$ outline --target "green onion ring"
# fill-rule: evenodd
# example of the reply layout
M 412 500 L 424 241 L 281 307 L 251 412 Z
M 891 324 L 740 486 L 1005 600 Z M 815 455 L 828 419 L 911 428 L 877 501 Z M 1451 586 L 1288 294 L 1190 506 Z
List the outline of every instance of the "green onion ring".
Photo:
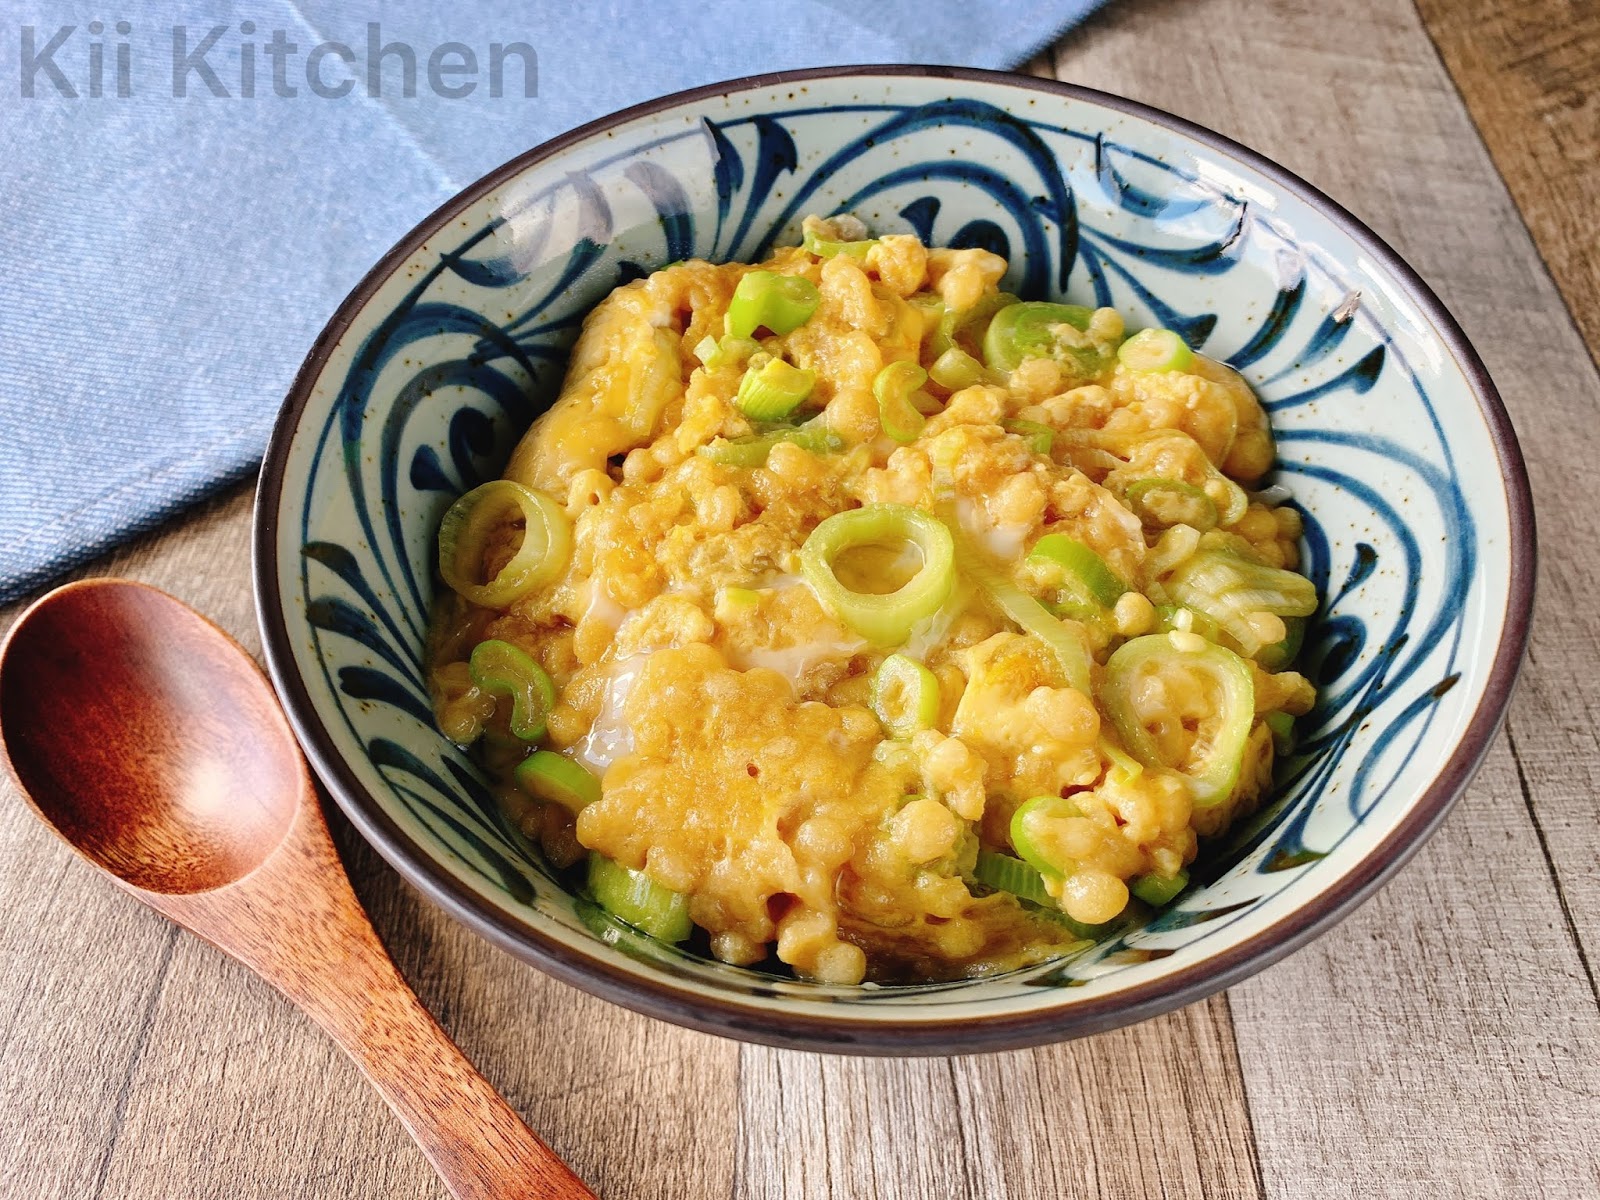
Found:
M 545 494 L 505 479 L 488 482 L 460 497 L 447 511 L 440 525 L 438 540 L 440 573 L 447 585 L 470 602 L 488 608 L 504 608 L 534 588 L 552 582 L 565 567 L 571 551 L 571 526 L 564 510 Z M 501 528 L 508 517 L 520 517 L 524 525 L 521 543 L 511 558 L 491 579 L 481 580 L 483 556 L 491 536 Z
M 897 504 L 875 504 L 831 515 L 814 528 L 801 549 L 801 571 L 822 606 L 836 618 L 875 645 L 890 646 L 902 644 L 916 624 L 939 609 L 949 597 L 955 584 L 954 550 L 950 532 L 938 519 L 917 509 Z M 916 573 L 896 591 L 886 594 L 860 593 L 847 588 L 834 573 L 833 562 L 842 552 L 857 546 L 880 544 L 893 540 L 910 541 L 920 549 L 923 561 Z

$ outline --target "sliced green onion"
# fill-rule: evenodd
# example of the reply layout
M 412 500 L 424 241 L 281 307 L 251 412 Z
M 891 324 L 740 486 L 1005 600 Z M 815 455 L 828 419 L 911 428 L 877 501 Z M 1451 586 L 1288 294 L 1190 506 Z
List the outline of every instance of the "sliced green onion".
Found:
M 1190 348 L 1176 332 L 1168 329 L 1146 329 L 1135 334 L 1124 342 L 1118 350 L 1118 360 L 1131 370 L 1142 372 L 1174 372 L 1187 370 L 1193 364 L 1193 354 Z
M 696 345 L 694 353 L 704 366 L 714 369 L 727 364 L 734 364 L 746 361 L 761 349 L 760 343 L 751 338 L 726 335 L 720 339 L 708 335 Z
M 897 504 L 874 504 L 832 515 L 817 525 L 801 548 L 801 572 L 823 607 L 844 624 L 876 645 L 891 646 L 904 643 L 914 625 L 942 607 L 955 585 L 955 572 L 950 531 L 939 520 L 920 510 Z M 845 586 L 834 572 L 833 561 L 846 550 L 861 546 L 903 543 L 915 544 L 923 560 L 917 572 L 897 590 L 884 594 L 856 592 Z
M 1012 845 L 1024 861 L 1047 877 L 1064 877 L 1073 873 L 1077 865 L 1074 861 L 1049 852 L 1050 825 L 1083 816 L 1074 800 L 1056 795 L 1044 795 L 1025 801 L 1013 814 L 1009 829 Z
M 984 330 L 994 314 L 1002 309 L 1020 303 L 1019 298 L 1009 292 L 984 293 L 971 307 L 964 309 L 953 309 L 941 304 L 936 330 L 924 337 L 925 344 L 936 360 L 953 348 L 957 348 L 956 338 L 958 333 L 975 345 L 979 345 Z
M 1301 650 L 1308 621 L 1303 617 L 1288 616 L 1282 618 L 1286 629 L 1286 636 L 1278 642 L 1262 647 L 1254 656 L 1258 664 L 1265 670 L 1272 672 L 1282 671 L 1290 666 Z
M 1052 533 L 1039 538 L 1028 556 L 1030 563 L 1047 568 L 1053 585 L 1061 589 L 1080 606 L 1110 609 L 1128 589 L 1097 553 L 1085 544 L 1062 533 Z
M 1039 455 L 1048 456 L 1053 448 L 1055 432 L 1051 427 L 1037 422 L 1019 419 L 1004 419 L 1001 427 L 1011 433 L 1025 438 L 1032 452 Z
M 534 588 L 551 582 L 565 569 L 571 549 L 571 526 L 564 510 L 542 493 L 505 479 L 485 483 L 460 497 L 445 514 L 438 534 L 439 567 L 446 584 L 473 604 L 489 608 L 504 608 Z M 508 521 L 522 523 L 521 543 L 511 558 L 491 579 L 482 580 L 484 554 L 493 536 L 505 527 Z
M 719 438 L 699 448 L 697 453 L 723 465 L 735 467 L 756 468 L 764 464 L 772 448 L 780 443 L 794 444 L 815 455 L 840 452 L 844 447 L 843 440 L 827 428 L 820 418 L 804 425 L 768 431 L 762 434 L 730 439 Z
M 816 383 L 816 372 L 796 367 L 775 356 L 763 362 L 752 359 L 741 380 L 735 404 L 746 416 L 755 421 L 779 420 L 789 415 L 809 396 Z
M 948 310 L 942 298 L 932 293 L 921 292 L 908 297 L 908 303 L 920 311 L 923 317 L 922 349 L 924 353 L 936 358 L 951 347 L 951 341 L 944 331 L 945 318 Z
M 598 853 L 591 853 L 588 862 L 588 887 L 596 903 L 613 916 L 651 936 L 668 943 L 683 942 L 693 931 L 687 896 L 667 889 L 643 872 L 631 870 Z
M 1026 358 L 1049 357 L 1057 346 L 1057 340 L 1050 330 L 1064 323 L 1082 331 L 1087 329 L 1094 310 L 1082 306 L 1044 302 L 1021 302 L 1002 308 L 991 320 L 983 341 L 984 362 L 992 368 L 1011 372 Z
M 1060 910 L 1058 901 L 1049 894 L 1044 885 L 1044 878 L 1049 872 L 1041 872 L 1028 863 L 1008 855 L 980 849 L 973 872 L 973 879 L 997 891 L 1007 892 L 1023 902 L 1041 908 L 1052 921 L 1065 927 L 1077 938 L 1082 939 L 1078 945 L 1066 949 L 1066 954 L 1086 948 L 1113 932 L 1118 926 L 1120 918 L 1097 925 L 1089 925 L 1072 919 Z
M 1165 876 L 1152 873 L 1139 876 L 1129 882 L 1129 891 L 1135 897 L 1156 908 L 1164 907 L 1177 897 L 1189 883 L 1188 871 L 1180 869 L 1175 876 Z
M 804 324 L 814 313 L 821 298 L 816 285 L 801 276 L 783 275 L 768 271 L 753 271 L 743 276 L 736 287 L 726 316 L 726 333 L 736 337 L 751 337 L 758 329 L 765 328 L 774 334 L 784 335 Z
M 1010 292 L 984 293 L 971 307 L 959 310 L 947 310 L 943 319 L 947 333 L 969 330 L 976 325 L 991 321 L 995 315 L 1004 310 L 1021 304 L 1020 298 Z
M 1147 528 L 1165 528 L 1180 524 L 1187 525 L 1203 532 L 1215 528 L 1218 522 L 1218 512 L 1215 502 L 1203 489 L 1181 481 L 1158 478 L 1144 478 L 1129 483 L 1124 491 L 1129 506 Z
M 1210 641 L 1216 642 L 1222 640 L 1221 628 L 1216 621 L 1202 613 L 1175 605 L 1157 605 L 1156 610 L 1156 623 L 1152 632 L 1168 633 L 1177 630 L 1181 632 L 1192 632 Z
M 1293 753 L 1297 742 L 1294 730 L 1294 716 L 1281 710 L 1268 713 L 1262 720 L 1272 734 L 1275 753 L 1281 757 Z
M 1265 646 L 1249 619 L 1255 613 L 1270 613 L 1284 618 L 1308 616 L 1316 610 L 1318 598 L 1312 581 L 1294 572 L 1257 563 L 1226 551 L 1213 550 L 1198 552 L 1177 567 L 1166 584 L 1170 594 L 1182 605 L 1211 617 L 1225 633 L 1235 640 L 1247 656 L 1256 656 Z
M 979 849 L 973 875 L 977 881 L 997 891 L 1005 892 L 1036 905 L 1049 908 L 1057 908 L 1057 901 L 1046 891 L 1041 871 L 1019 858 L 986 849 Z
M 480 642 L 474 648 L 469 659 L 469 673 L 474 684 L 484 692 L 511 697 L 512 715 L 509 723 L 512 734 L 524 741 L 536 741 L 544 736 L 548 716 L 557 701 L 553 681 L 532 657 L 518 647 L 506 641 L 493 639 Z
M 929 377 L 937 384 L 953 392 L 981 383 L 985 378 L 984 367 L 977 359 L 958 347 L 951 346 L 939 355 L 928 370 Z
M 945 521 L 954 542 L 957 565 L 961 573 L 979 586 L 1002 613 L 1027 633 L 1042 640 L 1055 654 L 1067 684 L 1086 695 L 1092 695 L 1091 672 L 1093 660 L 1089 647 L 1078 630 L 1067 626 L 1019 586 L 975 545 L 955 519 Z
M 1249 664 L 1228 649 L 1206 642 L 1186 639 L 1179 645 L 1179 635 L 1155 634 L 1129 640 L 1108 661 L 1101 699 L 1103 708 L 1129 751 L 1148 767 L 1175 770 L 1188 777 L 1195 807 L 1206 808 L 1224 802 L 1232 793 L 1238 781 L 1255 714 L 1254 680 Z M 1208 677 L 1217 694 L 1211 723 L 1197 735 L 1188 762 L 1169 762 L 1145 725 L 1139 707 L 1139 697 L 1149 679 L 1179 669 Z
M 807 229 L 803 236 L 802 249 L 821 258 L 831 258 L 841 254 L 861 260 L 865 259 L 871 247 L 877 244 L 876 239 L 869 239 L 849 241 L 834 240 L 823 238 L 813 229 Z
M 1107 770 L 1108 777 L 1114 773 L 1126 779 L 1136 778 L 1144 772 L 1144 765 L 1133 758 L 1113 742 L 1102 732 L 1097 743 L 1098 752 L 1111 764 Z
M 889 735 L 896 738 L 905 738 L 920 730 L 932 728 L 938 717 L 940 706 L 940 689 L 937 677 L 925 665 L 899 653 L 886 657 L 871 680 L 870 705 Z
M 1249 496 L 1240 485 L 1220 472 L 1213 469 L 1211 478 L 1218 483 L 1226 493 L 1227 499 L 1226 505 L 1219 509 L 1219 524 L 1225 527 L 1235 524 L 1249 509 Z
M 886 434 L 895 441 L 904 444 L 914 441 L 926 424 L 926 419 L 916 403 L 916 398 L 928 378 L 927 372 L 919 365 L 913 362 L 903 360 L 889 363 L 879 371 L 874 380 L 873 389 L 878 405 L 881 426 Z
M 555 751 L 539 750 L 518 764 L 514 772 L 515 782 L 524 792 L 541 800 L 559 804 L 575 814 L 601 798 L 602 790 L 600 780 L 580 764 Z

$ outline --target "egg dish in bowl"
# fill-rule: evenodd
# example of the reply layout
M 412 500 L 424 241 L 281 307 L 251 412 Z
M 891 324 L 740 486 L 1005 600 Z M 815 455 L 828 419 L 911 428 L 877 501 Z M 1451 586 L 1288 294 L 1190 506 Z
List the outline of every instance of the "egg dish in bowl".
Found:
M 269 667 L 317 771 L 360 831 L 423 892 L 498 945 L 609 999 L 702 1029 L 788 1045 L 882 1053 L 989 1049 L 1093 1032 L 1189 1002 L 1259 969 L 1330 926 L 1406 861 L 1464 787 L 1502 715 L 1527 630 L 1533 542 L 1525 479 L 1508 422 L 1481 365 L 1442 306 L 1396 255 L 1334 202 L 1242 146 L 1129 102 L 1041 80 L 953 71 L 866 68 L 730 83 L 627 111 L 541 147 L 463 192 L 378 264 L 312 348 L 269 448 L 258 505 L 255 576 Z M 533 581 L 515 597 L 495 590 L 518 559 Z
M 1300 514 L 1256 486 L 1275 457 L 1266 415 L 1242 377 L 1160 328 L 1130 334 L 1117 310 L 1021 300 L 998 289 L 1009 264 L 984 248 L 928 249 L 914 233 L 870 238 L 855 218 L 806 219 L 803 242 L 754 267 L 685 261 L 618 288 L 586 318 L 562 392 L 520 441 L 502 478 L 467 493 L 444 517 L 430 682 L 442 731 L 479 751 L 508 815 L 558 868 L 585 857 L 591 895 L 615 916 L 671 942 L 703 929 L 707 950 L 726 963 L 793 968 L 800 977 L 838 984 L 987 974 L 1086 949 L 1137 903 L 1164 905 L 1182 891 L 1199 842 L 1257 807 L 1314 689 L 1289 666 L 1318 598 L 1297 564 Z

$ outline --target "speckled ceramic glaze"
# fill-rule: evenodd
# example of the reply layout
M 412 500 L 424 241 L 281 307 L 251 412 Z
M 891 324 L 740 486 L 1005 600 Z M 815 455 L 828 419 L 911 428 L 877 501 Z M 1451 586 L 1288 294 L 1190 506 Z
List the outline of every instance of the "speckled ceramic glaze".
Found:
M 431 217 L 376 267 L 335 316 L 296 380 L 269 450 L 256 516 L 256 583 L 270 670 L 318 772 L 356 825 L 409 880 L 495 943 L 584 988 L 667 1020 L 772 1043 L 866 1052 L 966 1051 L 1024 1044 L 1101 1030 L 1189 1002 L 1259 969 L 1334 923 L 1400 865 L 1440 821 L 1476 766 L 1503 712 L 1523 646 L 1531 602 L 1533 534 L 1525 476 L 1507 419 L 1481 364 L 1439 302 L 1377 237 L 1308 185 L 1226 139 L 1123 100 L 1034 79 L 970 72 L 884 68 L 754 79 L 665 99 L 583 128 L 504 167 Z M 1276 476 L 1305 516 L 1305 563 L 1324 598 L 1302 659 L 1321 692 L 1298 756 L 1281 765 L 1276 801 L 1202 854 L 1190 890 L 1148 924 L 1074 959 L 977 980 L 912 987 L 826 987 L 708 961 L 638 936 L 566 890 L 499 814 L 475 765 L 434 729 L 421 667 L 437 519 L 458 493 L 496 474 L 513 441 L 555 393 L 581 316 L 614 286 L 674 259 L 755 260 L 797 235 L 803 214 L 853 211 L 879 232 L 914 231 L 932 245 L 986 246 L 1013 262 L 1005 286 L 1024 295 L 1117 306 L 1136 324 L 1164 324 L 1243 372 L 1265 399 L 1279 443 Z

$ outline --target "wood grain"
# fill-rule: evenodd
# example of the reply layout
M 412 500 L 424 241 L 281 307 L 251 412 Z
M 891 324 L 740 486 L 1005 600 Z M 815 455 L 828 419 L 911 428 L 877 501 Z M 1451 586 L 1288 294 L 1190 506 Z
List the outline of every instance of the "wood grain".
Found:
M 751 1046 L 741 1050 L 739 1168 L 735 1195 L 753 1200 L 794 1200 L 824 1196 L 911 1200 L 925 1198 L 1202 1196 L 1229 1199 L 1261 1196 L 1226 1000 L 1217 998 L 1168 1016 L 1092 1039 L 1013 1053 L 946 1059 L 890 1060 L 823 1056 Z M 780 1140 L 757 1135 L 765 1127 L 785 1131 Z M 1060 1131 L 1072 1131 L 1066 1152 Z
M 1600 792 L 1600 690 L 1593 665 L 1600 660 L 1600 623 L 1585 611 L 1600 574 L 1593 516 L 1573 495 L 1600 484 L 1591 389 L 1568 390 L 1566 373 L 1551 374 L 1539 350 L 1547 332 L 1533 322 L 1522 368 L 1533 382 L 1523 429 L 1538 453 L 1529 455 L 1544 545 L 1541 605 L 1546 618 L 1537 628 L 1521 703 L 1509 726 L 1517 786 L 1559 890 L 1563 921 L 1579 952 L 1584 977 L 1598 1004 L 1596 968 L 1600 955 L 1600 839 L 1593 800 Z M 1590 0 L 1528 0 L 1505 6 L 1478 0 L 1418 0 L 1418 9 L 1594 360 L 1600 362 L 1600 16 L 1600 5 Z
M 1421 16 L 1589 347 L 1600 347 L 1600 240 L 1595 236 L 1600 209 L 1600 4 L 1585 0 L 1415 0 Z
M 1578 939 L 1600 931 L 1594 796 L 1600 795 L 1600 623 L 1592 614 L 1600 557 L 1585 491 L 1593 492 L 1600 385 L 1516 211 L 1407 0 L 1115 0 L 1037 67 L 1197 118 L 1276 157 L 1353 208 L 1416 265 L 1466 325 L 1510 403 L 1530 458 L 1545 550 L 1532 652 L 1510 726 L 1463 805 L 1413 866 L 1341 928 L 1221 999 L 1101 1038 L 1031 1052 L 919 1063 L 825 1059 L 734 1044 L 670 1028 L 589 999 L 500 954 L 417 898 L 333 815 L 334 830 L 362 901 L 419 996 L 519 1111 L 605 1197 L 1128 1197 L 1594 1197 L 1600 1137 L 1600 1026 Z M 327 1041 L 243 970 L 86 877 L 7 798 L 0 804 L 0 949 L 13 967 L 0 982 L 0 1178 L 19 1197 L 442 1197 L 426 1163 Z M 247 584 L 247 495 L 243 490 L 115 558 L 111 569 L 148 578 L 211 613 L 254 650 Z M 1424 8 L 1468 10 L 1489 0 L 1425 0 Z
M 1509 728 L 1457 813 L 1414 865 L 1339 930 L 1229 994 L 1267 1194 L 1274 1197 L 1499 1196 L 1591 1197 L 1600 1193 L 1599 1015 L 1588 971 L 1600 922 L 1594 795 L 1600 792 L 1600 748 L 1595 739 L 1600 627 L 1585 600 L 1600 584 L 1600 552 L 1578 480 L 1596 481 L 1594 419 L 1600 392 L 1593 366 L 1411 7 L 1382 0 L 1342 0 L 1337 12 L 1299 0 L 1202 0 L 1184 4 L 1116 5 L 1059 51 L 1055 65 L 1067 78 L 1126 91 L 1129 74 L 1143 73 L 1137 96 L 1238 137 L 1329 191 L 1390 240 L 1439 291 L 1481 351 L 1512 412 L 1530 462 L 1543 543 L 1540 616 Z M 1159 79 L 1143 69 L 1153 40 L 1173 37 L 1180 25 L 1184 53 L 1166 58 Z
M 62 841 L 144 903 L 249 966 L 315 1020 L 351 1056 L 398 1115 L 456 1200 L 594 1200 L 593 1194 L 522 1122 L 443 1032 L 397 972 L 356 899 L 340 864 L 304 759 L 266 678 L 239 647 L 197 613 L 160 590 L 128 580 L 92 579 L 66 584 L 26 611 L 0 647 L 0 752 L 29 804 Z

